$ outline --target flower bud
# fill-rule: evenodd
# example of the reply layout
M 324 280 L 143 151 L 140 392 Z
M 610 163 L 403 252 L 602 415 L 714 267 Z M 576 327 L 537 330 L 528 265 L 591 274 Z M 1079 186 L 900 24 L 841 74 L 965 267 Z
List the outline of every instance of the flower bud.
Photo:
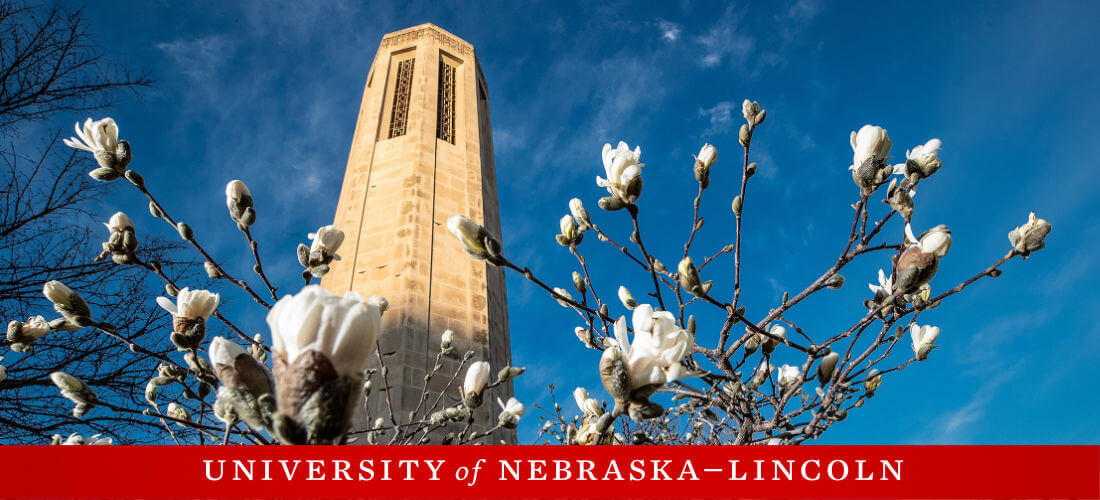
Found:
M 91 315 L 91 311 L 87 304 L 81 296 L 59 281 L 52 280 L 44 284 L 43 293 L 54 305 L 55 310 L 67 318 L 79 324 L 89 319 Z
M 366 301 L 372 305 L 378 308 L 381 313 L 384 313 L 389 310 L 390 306 L 388 300 L 384 297 L 373 295 Z
M 630 310 L 633 310 L 639 305 L 629 290 L 624 286 L 620 286 L 618 290 L 618 297 L 622 303 L 624 307 Z
M 679 262 L 678 270 L 680 285 L 691 294 L 699 296 L 704 294 L 700 276 L 691 258 L 687 257 Z
M 802 384 L 802 375 L 799 367 L 785 364 L 779 368 L 777 375 L 777 381 L 779 385 L 784 391 L 788 391 Z
M 760 107 L 758 103 L 749 99 L 745 99 L 742 104 L 742 112 L 744 117 L 749 124 L 754 123 L 756 115 L 760 112 Z
M 817 369 L 817 377 L 819 382 L 824 385 L 830 380 L 837 364 L 839 360 L 839 353 L 835 352 L 831 352 L 822 359 Z
M 454 333 L 452 330 L 448 329 L 442 333 L 440 343 L 441 351 L 447 352 L 451 349 L 453 345 Z
M 554 287 L 553 290 L 557 296 L 555 296 L 555 300 L 563 307 L 570 307 L 573 305 L 568 301 L 573 301 L 572 297 L 567 290 L 559 287 Z
M 482 394 L 488 384 L 490 371 L 490 366 L 488 362 L 483 361 L 479 361 L 471 364 L 467 371 L 462 390 L 463 402 L 467 408 L 473 409 L 479 407 L 482 402 Z
M 182 406 L 174 402 L 172 402 L 167 406 L 166 415 L 175 419 L 191 422 L 192 418 L 188 410 Z M 177 422 L 177 425 L 184 426 L 182 423 Z
M 736 216 L 740 217 L 743 207 L 743 203 L 741 195 L 736 195 L 733 200 L 731 206 L 733 212 Z
M 506 382 L 512 380 L 521 375 L 525 370 L 525 368 L 519 367 L 506 366 L 498 372 L 498 382 Z
M 630 372 L 620 348 L 609 348 L 604 351 L 599 364 L 600 375 L 605 388 L 615 401 L 617 405 L 621 405 L 629 398 L 630 390 Z
M 556 239 L 559 244 L 566 247 L 574 245 L 580 242 L 579 234 L 577 230 L 575 222 L 572 216 L 567 214 L 560 219 L 560 234 L 556 235 Z
M 749 146 L 751 138 L 751 127 L 747 124 L 743 124 L 740 129 L 739 134 L 739 141 L 742 146 L 747 147 Z
M 177 225 L 177 230 L 181 238 L 186 241 L 191 241 L 193 238 L 193 232 L 189 225 L 183 222 L 179 222 Z
M 758 166 L 756 162 L 752 162 L 746 166 L 745 171 L 745 178 L 751 178 L 756 173 Z
M 581 200 L 577 198 L 572 198 L 569 203 L 570 212 L 574 219 L 579 224 L 582 231 L 587 229 L 591 224 L 589 216 Z
M 580 294 L 584 295 L 586 292 L 586 286 L 584 278 L 579 272 L 573 270 L 572 275 L 572 280 L 574 287 Z
M 252 198 L 248 188 L 241 180 L 231 180 L 226 187 L 226 203 L 230 213 L 231 218 L 242 228 L 246 228 L 253 224 L 255 220 L 255 211 Z
M 844 276 L 838 273 L 831 275 L 824 283 L 828 288 L 833 289 L 838 289 L 842 288 L 845 282 Z
M 867 397 L 872 397 L 874 393 L 882 384 L 882 377 L 878 369 L 871 369 L 867 374 L 864 384 Z
M 494 261 L 491 257 L 491 249 L 487 246 L 494 244 L 499 248 L 499 243 L 480 225 L 463 215 L 454 215 L 448 219 L 447 226 L 449 231 L 456 236 L 463 245 L 464 252 L 476 259 Z
M 210 261 L 204 261 L 204 268 L 209 278 L 214 279 L 218 279 L 224 277 L 224 275 L 217 265 Z

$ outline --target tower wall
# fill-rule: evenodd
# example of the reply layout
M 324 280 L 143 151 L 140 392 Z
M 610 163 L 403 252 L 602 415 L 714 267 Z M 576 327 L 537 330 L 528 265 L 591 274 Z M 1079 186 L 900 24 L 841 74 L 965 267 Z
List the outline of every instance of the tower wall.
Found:
M 368 76 L 334 222 L 347 235 L 337 260 L 321 284 L 336 294 L 354 290 L 365 296 L 386 296 L 391 308 L 383 315 L 383 335 L 380 340 L 390 391 L 388 402 L 379 375 L 372 376 L 373 392 L 367 403 L 370 421 L 380 417 L 390 420 L 390 407 L 398 423 L 406 423 L 420 402 L 425 377 L 435 363 L 443 330 L 454 330 L 456 348 L 444 358 L 442 370 L 428 383 L 430 398 L 420 406 L 419 419 L 441 391 L 445 393 L 440 408 L 457 403 L 464 371 L 446 388 L 465 351 L 472 350 L 476 360 L 490 360 L 493 373 L 511 363 L 503 270 L 463 254 L 460 242 L 446 230 L 446 219 L 455 214 L 466 215 L 500 237 L 500 224 L 487 87 L 472 45 L 433 25 L 427 24 L 384 35 Z M 497 403 L 487 400 L 477 412 L 477 430 L 496 425 Z M 363 429 L 369 418 L 362 410 L 353 425 Z M 493 391 L 504 399 L 512 395 L 511 385 Z

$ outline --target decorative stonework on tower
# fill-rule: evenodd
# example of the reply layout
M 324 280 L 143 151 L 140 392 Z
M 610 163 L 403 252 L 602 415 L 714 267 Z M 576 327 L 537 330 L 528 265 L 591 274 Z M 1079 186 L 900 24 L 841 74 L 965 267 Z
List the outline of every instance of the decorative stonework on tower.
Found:
M 391 307 L 383 316 L 382 353 L 394 353 L 384 357 L 391 391 L 388 404 L 378 375 L 373 376 L 373 392 L 367 404 L 370 419 L 390 417 L 390 406 L 399 423 L 407 423 L 409 412 L 417 408 L 425 377 L 435 363 L 443 330 L 454 330 L 456 348 L 445 358 L 443 369 L 428 384 L 433 397 L 424 404 L 418 418 L 446 385 L 466 350 L 474 350 L 476 360 L 489 360 L 494 373 L 511 362 L 503 270 L 464 255 L 460 242 L 446 230 L 446 219 L 455 214 L 467 215 L 499 238 L 500 225 L 487 87 L 472 45 L 429 23 L 385 35 L 369 72 L 334 222 L 346 235 L 340 261 L 336 261 L 321 283 L 334 294 L 354 290 L 365 296 L 386 296 Z M 488 399 L 476 413 L 481 431 L 495 425 L 499 407 Z M 441 406 L 456 404 L 464 373 L 460 373 L 445 395 Z M 361 411 L 352 427 L 361 430 L 367 423 Z M 512 391 L 510 385 L 494 392 L 506 400 Z

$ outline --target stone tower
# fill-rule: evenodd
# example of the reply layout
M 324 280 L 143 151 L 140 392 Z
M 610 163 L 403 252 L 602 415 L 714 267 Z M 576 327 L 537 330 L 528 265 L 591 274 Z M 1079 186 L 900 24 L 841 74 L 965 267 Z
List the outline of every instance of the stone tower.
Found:
M 354 290 L 365 296 L 386 296 L 391 308 L 384 314 L 381 348 L 388 373 L 391 399 L 387 403 L 379 375 L 372 376 L 373 392 L 367 404 L 370 420 L 383 417 L 389 422 L 389 405 L 400 424 L 408 421 L 408 413 L 417 408 L 426 375 L 435 363 L 443 330 L 454 330 L 456 348 L 445 358 L 441 372 L 428 383 L 432 396 L 424 405 L 425 409 L 444 388 L 466 350 L 475 351 L 475 360 L 489 360 L 493 374 L 511 362 L 503 269 L 466 256 L 458 240 L 445 228 L 448 217 L 463 213 L 500 237 L 500 224 L 487 86 L 472 45 L 429 23 L 384 35 L 369 71 L 334 222 L 347 236 L 340 250 L 343 259 L 335 262 L 321 284 L 334 293 Z M 498 409 L 494 397 L 478 408 L 476 430 L 495 426 Z M 445 393 L 441 406 L 457 403 L 464 370 Z M 510 384 L 493 392 L 505 399 L 513 392 Z M 367 416 L 360 412 L 352 428 L 364 428 Z M 495 435 L 514 441 L 514 433 Z

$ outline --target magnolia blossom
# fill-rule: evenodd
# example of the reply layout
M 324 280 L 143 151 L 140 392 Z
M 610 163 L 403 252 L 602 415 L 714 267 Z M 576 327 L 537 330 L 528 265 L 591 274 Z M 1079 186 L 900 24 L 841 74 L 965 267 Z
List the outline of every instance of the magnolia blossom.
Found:
M 577 230 L 577 226 L 572 215 L 566 214 L 560 220 L 560 234 L 556 236 L 557 242 L 563 246 L 569 246 L 580 242 L 579 234 Z
M 206 321 L 216 309 L 220 299 L 219 294 L 203 290 L 191 290 L 185 287 L 177 293 L 176 302 L 166 297 L 157 297 L 156 302 L 164 309 L 175 317 Z
M 891 276 L 887 274 L 880 268 L 878 271 L 878 285 L 868 283 L 869 288 L 873 293 L 876 301 L 891 295 L 893 292 L 893 285 Z
M 449 329 L 444 331 L 441 335 L 440 346 L 441 344 L 441 349 L 445 351 L 450 349 L 453 343 L 454 336 L 454 332 Z
M 640 146 L 631 151 L 626 143 L 619 141 L 617 148 L 613 149 L 610 144 L 605 144 L 602 153 L 603 163 L 607 179 L 597 176 L 596 182 L 598 186 L 606 188 L 611 195 L 627 204 L 632 204 L 636 202 L 641 193 L 641 167 L 645 165 L 640 162 Z
M 650 304 L 640 304 L 634 310 L 632 320 L 634 331 L 633 343 L 628 337 L 625 317 L 621 317 L 614 323 L 614 330 L 616 345 L 607 351 L 619 351 L 626 363 L 630 378 L 630 388 L 634 390 L 648 386 L 659 386 L 693 374 L 679 362 L 687 354 L 694 341 L 693 335 L 676 324 L 674 315 L 667 311 L 654 311 Z M 609 356 L 605 350 L 604 358 Z
M 831 352 L 822 359 L 817 369 L 817 375 L 820 383 L 824 385 L 831 378 L 836 366 L 838 363 L 840 355 L 836 352 Z
M 477 259 L 487 259 L 490 255 L 490 248 L 487 247 L 487 239 L 491 240 L 487 232 L 483 227 L 464 215 L 454 215 L 447 220 L 447 227 L 450 232 L 456 236 L 463 245 L 464 252 L 470 256 Z
M 498 403 L 502 410 L 499 419 L 500 425 L 509 428 L 514 428 L 525 412 L 525 408 L 523 404 L 519 402 L 516 398 L 512 397 L 506 403 L 499 398 L 497 399 Z
M 1045 246 L 1045 238 L 1050 231 L 1052 227 L 1050 223 L 1040 218 L 1037 218 L 1033 210 L 1029 215 L 1029 219 L 1027 223 L 1022 226 L 1018 226 L 1008 234 L 1009 238 L 1014 250 L 1026 258 L 1032 252 L 1041 249 Z
M 471 364 L 467 370 L 462 389 L 463 403 L 469 408 L 476 408 L 482 404 L 482 395 L 488 384 L 490 373 L 490 363 L 483 361 L 479 361 Z
M 777 375 L 778 384 L 786 390 L 788 390 L 801 384 L 802 378 L 800 367 L 784 364 L 779 369 Z
M 51 330 L 50 325 L 41 315 L 29 318 L 23 324 L 21 330 L 21 341 L 24 343 L 32 342 L 40 338 Z
M 344 233 L 339 229 L 332 225 L 320 227 L 316 233 L 309 233 L 307 236 L 312 242 L 310 249 L 311 253 L 320 251 L 332 257 L 332 260 L 340 260 L 340 256 L 336 252 L 341 245 L 344 239 Z
M 110 117 L 95 121 L 89 118 L 84 122 L 83 130 L 78 122 L 74 127 L 77 137 L 72 137 L 63 140 L 64 144 L 70 147 L 87 151 L 93 153 L 104 151 L 109 152 L 114 152 L 118 143 L 118 128 L 114 120 Z
M 580 410 L 587 416 L 600 416 L 603 412 L 602 408 L 598 400 L 589 397 L 588 391 L 582 387 L 577 387 L 573 394 L 576 402 Z
M 358 376 L 364 367 L 369 356 L 373 353 L 381 326 L 381 313 L 378 307 L 365 301 L 358 293 L 349 291 L 342 296 L 334 295 L 318 285 L 311 285 L 303 288 L 298 294 L 285 296 L 276 303 L 269 312 L 266 319 L 272 333 L 274 349 L 285 355 L 286 365 L 292 365 L 304 353 L 315 352 L 325 356 L 339 376 Z
M 950 230 L 944 225 L 940 225 L 933 228 L 921 235 L 919 239 L 915 237 L 909 224 L 906 224 L 905 229 L 906 239 L 909 244 L 918 246 L 923 252 L 935 255 L 938 259 L 944 257 L 948 252 L 952 242 Z
M 122 212 L 117 212 L 109 220 L 109 222 L 104 225 L 112 232 L 121 232 L 130 229 L 132 230 L 134 226 L 128 216 Z
M 255 211 L 253 207 L 253 200 L 247 186 L 241 180 L 233 180 L 226 184 L 226 203 L 232 219 L 244 228 L 249 226 L 255 221 Z
M 715 163 L 717 152 L 715 147 L 709 143 L 705 143 L 700 150 L 697 156 L 695 156 L 696 161 L 705 168 L 710 168 Z
M 930 325 L 920 326 L 913 324 L 910 331 L 912 339 L 912 348 L 915 355 L 918 360 L 922 361 L 926 359 L 929 352 L 934 348 L 933 344 L 940 333 L 939 327 L 931 326 Z
M 858 132 L 852 131 L 850 138 L 851 144 L 853 151 L 853 163 L 848 169 L 855 171 L 867 160 L 873 158 L 877 160 L 885 160 L 890 150 L 892 144 L 889 138 L 886 130 L 881 127 L 870 125 L 864 125 Z
M 587 212 L 581 200 L 577 198 L 572 198 L 569 203 L 570 212 L 573 217 L 580 226 L 581 231 L 586 230 L 591 223 Z
M 618 297 L 622 303 L 624 307 L 630 310 L 634 310 L 638 305 L 636 300 L 629 290 L 624 286 L 620 286 L 618 290 Z
M 749 386 L 755 389 L 763 384 L 776 369 L 776 367 L 764 359 L 756 369 L 750 382 Z
M 942 143 L 939 139 L 934 138 L 921 145 L 916 146 L 906 152 L 907 163 L 898 164 L 893 167 L 893 173 L 899 175 L 906 175 L 910 173 L 916 173 L 922 178 L 928 177 L 936 171 L 942 165 L 942 161 L 938 157 L 938 152 L 941 147 Z

